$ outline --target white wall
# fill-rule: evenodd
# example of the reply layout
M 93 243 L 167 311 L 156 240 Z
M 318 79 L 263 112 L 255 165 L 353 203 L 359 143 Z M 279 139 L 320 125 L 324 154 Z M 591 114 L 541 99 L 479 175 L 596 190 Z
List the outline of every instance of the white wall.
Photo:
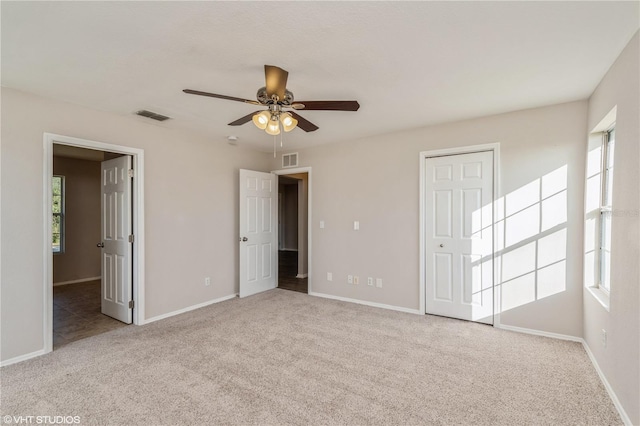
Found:
M 43 133 L 47 132 L 145 149 L 146 293 L 146 319 L 237 292 L 238 168 L 268 171 L 268 155 L 230 145 L 223 141 L 214 141 L 198 135 L 174 130 L 143 122 L 136 117 L 114 115 L 2 88 L 1 173 L 2 210 L 1 321 L 2 327 L 0 359 L 4 360 L 41 350 L 44 342 L 43 335 Z M 212 277 L 212 286 L 204 287 L 205 276 Z
M 507 294 L 501 319 L 503 324 L 580 337 L 582 333 L 582 246 L 583 188 L 587 103 L 582 101 L 528 110 L 306 149 L 299 152 L 299 165 L 313 168 L 313 288 L 315 292 L 414 309 L 419 309 L 419 192 L 419 153 L 426 150 L 499 142 L 501 146 L 501 201 L 511 215 L 506 223 L 506 247 L 503 254 L 504 289 Z M 537 247 L 546 253 L 552 245 L 556 262 L 549 268 L 537 254 Z M 364 277 L 383 278 L 383 288 L 367 286 Z M 362 285 L 348 285 L 345 278 L 350 274 L 361 276 Z M 360 231 L 353 231 L 353 220 L 360 220 Z M 326 281 L 326 272 L 333 272 L 333 282 Z M 554 196 L 541 201 L 541 194 Z M 318 228 L 321 220 L 325 221 L 325 229 Z M 277 168 L 278 158 L 271 166 Z
M 603 372 L 633 424 L 640 424 L 640 223 L 640 172 L 640 105 L 640 68 L 639 64 L 640 36 L 636 34 L 607 73 L 589 100 L 588 119 L 588 131 L 592 130 L 617 105 L 615 157 L 613 187 L 612 250 L 610 312 L 606 311 L 588 290 L 584 292 L 584 338 Z M 608 333 L 606 348 L 601 343 L 601 332 L 604 328 Z

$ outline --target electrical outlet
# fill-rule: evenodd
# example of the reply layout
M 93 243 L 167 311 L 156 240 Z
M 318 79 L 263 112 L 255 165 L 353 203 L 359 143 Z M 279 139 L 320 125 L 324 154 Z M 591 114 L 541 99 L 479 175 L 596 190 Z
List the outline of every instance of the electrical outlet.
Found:
M 347 280 L 347 281 L 349 284 L 353 284 L 353 277 L 352 275 L 348 275 Z
M 205 277 L 205 286 L 210 286 L 211 284 L 211 278 L 209 277 Z
M 606 349 L 607 343 L 607 333 L 605 329 L 602 329 L 601 341 L 604 348 L 605 347 Z
M 376 287 L 378 288 L 382 288 L 382 280 L 381 278 L 377 278 L 376 281 Z
M 358 276 L 354 276 L 353 281 L 353 282 L 355 285 L 359 284 L 359 278 Z
M 327 272 L 327 281 L 333 281 L 333 277 L 331 272 Z
M 372 277 L 368 277 L 367 280 L 367 285 L 369 286 L 373 286 L 374 284 L 373 279 Z

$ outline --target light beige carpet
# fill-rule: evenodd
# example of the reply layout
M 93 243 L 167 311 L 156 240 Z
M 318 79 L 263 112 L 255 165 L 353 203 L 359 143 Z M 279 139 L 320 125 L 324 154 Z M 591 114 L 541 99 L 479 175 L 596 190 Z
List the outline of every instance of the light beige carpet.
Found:
M 179 425 L 250 424 L 439 425 L 622 424 L 620 419 L 581 344 L 498 330 L 488 326 L 431 316 L 417 316 L 313 297 L 278 289 L 244 299 L 235 299 L 141 327 L 126 327 L 69 344 L 51 354 L 0 369 L 2 415 L 47 415 L 80 416 L 82 424 L 123 425 Z

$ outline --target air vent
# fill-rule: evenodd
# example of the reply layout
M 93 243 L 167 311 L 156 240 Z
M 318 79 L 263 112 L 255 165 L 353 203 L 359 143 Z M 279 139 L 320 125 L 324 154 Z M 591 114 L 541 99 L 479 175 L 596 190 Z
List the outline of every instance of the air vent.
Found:
M 291 153 L 287 154 L 283 154 L 282 157 L 282 167 L 284 168 L 297 167 L 298 165 L 298 153 Z
M 135 114 L 141 116 L 152 119 L 158 121 L 164 121 L 170 119 L 170 117 L 155 113 L 151 111 L 145 110 L 140 110 L 135 113 Z

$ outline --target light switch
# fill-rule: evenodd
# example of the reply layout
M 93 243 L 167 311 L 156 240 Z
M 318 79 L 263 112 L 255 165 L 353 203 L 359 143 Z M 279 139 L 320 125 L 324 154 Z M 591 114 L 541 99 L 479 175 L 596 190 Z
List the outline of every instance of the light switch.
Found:
M 354 230 L 359 230 L 359 221 L 354 221 L 353 228 L 354 226 Z
M 325 227 L 325 223 L 324 221 L 320 221 L 319 223 L 320 225 L 320 229 L 324 229 Z

